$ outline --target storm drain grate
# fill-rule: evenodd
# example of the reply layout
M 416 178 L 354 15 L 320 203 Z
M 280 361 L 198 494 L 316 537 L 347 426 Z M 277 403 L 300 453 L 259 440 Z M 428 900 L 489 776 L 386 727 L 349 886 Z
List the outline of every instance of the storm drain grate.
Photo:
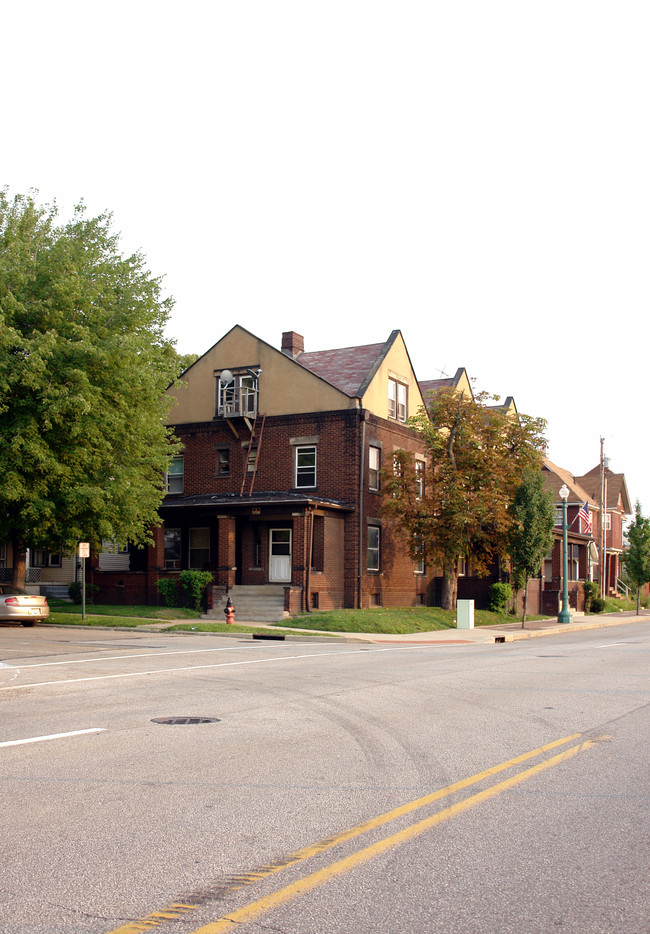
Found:
M 151 722 L 159 724 L 180 725 L 191 725 L 207 723 L 220 722 L 219 718 L 212 717 L 190 716 L 179 716 L 175 717 L 166 717 L 154 718 Z

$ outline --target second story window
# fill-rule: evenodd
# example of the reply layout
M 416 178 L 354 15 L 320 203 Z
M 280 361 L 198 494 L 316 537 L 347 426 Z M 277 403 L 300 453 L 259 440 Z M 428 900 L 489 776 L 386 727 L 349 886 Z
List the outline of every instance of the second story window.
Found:
M 420 460 L 415 460 L 415 485 L 416 499 L 421 500 L 424 494 L 425 474 L 425 462 Z
M 295 446 L 295 488 L 301 488 L 316 487 L 316 475 L 317 449 L 316 445 Z
M 405 384 L 399 382 L 392 378 L 388 378 L 388 413 L 389 417 L 405 422 L 407 418 L 407 388 Z
M 369 448 L 369 489 L 372 491 L 377 491 L 380 487 L 380 448 L 372 445 Z
M 173 457 L 166 474 L 165 483 L 165 489 L 168 494 L 173 494 L 182 493 L 184 488 L 184 455 L 180 454 Z
M 228 447 L 217 448 L 217 472 L 218 476 L 228 476 L 230 473 L 230 448 Z

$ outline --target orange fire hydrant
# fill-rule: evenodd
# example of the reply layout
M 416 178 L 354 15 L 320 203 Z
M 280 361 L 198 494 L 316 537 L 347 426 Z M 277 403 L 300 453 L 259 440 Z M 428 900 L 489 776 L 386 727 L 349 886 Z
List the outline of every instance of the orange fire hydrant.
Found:
M 229 596 L 226 605 L 224 609 L 225 619 L 226 624 L 234 624 L 235 620 L 235 613 L 231 598 Z

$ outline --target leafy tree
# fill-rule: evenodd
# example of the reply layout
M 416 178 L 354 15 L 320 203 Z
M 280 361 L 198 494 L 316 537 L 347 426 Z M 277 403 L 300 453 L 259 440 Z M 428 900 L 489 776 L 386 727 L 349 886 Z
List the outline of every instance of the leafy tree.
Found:
M 520 580 L 524 591 L 522 622 L 522 629 L 525 625 L 527 608 L 527 590 L 529 578 L 539 572 L 544 558 L 552 549 L 554 537 L 555 509 L 551 492 L 546 487 L 540 470 L 527 470 L 523 476 L 520 484 L 515 493 L 510 509 L 511 526 L 508 538 L 508 549 L 515 579 Z
M 626 574 L 631 583 L 636 587 L 637 597 L 637 615 L 640 611 L 641 587 L 650 581 L 650 518 L 642 516 L 640 503 L 637 499 L 635 506 L 635 516 L 627 530 L 628 547 L 624 557 Z
M 199 355 L 195 353 L 181 354 L 176 353 L 176 363 L 177 375 L 180 376 L 199 359 Z
M 111 214 L 89 218 L 80 204 L 69 221 L 58 224 L 56 205 L 38 206 L 34 195 L 9 197 L 6 189 L 0 192 L 0 497 L 0 540 L 13 543 L 15 585 L 24 585 L 26 548 L 35 546 L 70 553 L 81 539 L 97 548 L 102 540 L 146 542 L 163 494 L 162 476 L 177 446 L 165 425 L 169 405 L 162 392 L 178 375 L 178 354 L 162 333 L 173 301 L 161 298 L 161 282 L 147 271 L 142 253 L 122 257 L 118 250 L 118 236 L 111 231 Z
M 409 420 L 425 445 L 427 457 L 424 475 L 416 473 L 413 455 L 405 451 L 396 451 L 393 471 L 385 474 L 385 511 L 395 517 L 398 528 L 414 554 L 416 549 L 423 546 L 427 555 L 440 564 L 443 576 L 442 608 L 453 609 L 456 604 L 460 558 L 471 557 L 474 572 L 480 576 L 486 574 L 495 558 L 506 553 L 508 535 L 512 522 L 508 507 L 525 470 L 541 467 L 544 447 L 544 420 L 507 412 L 504 408 L 487 404 L 493 398 L 482 392 L 473 399 L 450 388 L 432 394 L 426 408 Z

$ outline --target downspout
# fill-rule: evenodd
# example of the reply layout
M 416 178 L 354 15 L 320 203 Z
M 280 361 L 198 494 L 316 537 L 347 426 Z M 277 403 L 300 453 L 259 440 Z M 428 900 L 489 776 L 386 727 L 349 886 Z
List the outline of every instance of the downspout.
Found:
M 311 599 L 310 595 L 311 573 L 311 569 L 313 557 L 314 514 L 315 506 L 311 505 L 308 507 L 308 518 L 309 522 L 308 531 L 308 546 L 307 565 L 305 579 L 305 607 L 307 612 L 311 612 Z
M 364 503 L 365 457 L 366 423 L 367 413 L 365 409 L 360 409 L 361 431 L 360 463 L 359 476 L 358 511 L 358 564 L 357 587 L 357 608 L 361 609 L 362 605 L 362 578 L 363 556 L 364 551 L 363 544 L 363 526 L 364 518 L 363 501 Z

